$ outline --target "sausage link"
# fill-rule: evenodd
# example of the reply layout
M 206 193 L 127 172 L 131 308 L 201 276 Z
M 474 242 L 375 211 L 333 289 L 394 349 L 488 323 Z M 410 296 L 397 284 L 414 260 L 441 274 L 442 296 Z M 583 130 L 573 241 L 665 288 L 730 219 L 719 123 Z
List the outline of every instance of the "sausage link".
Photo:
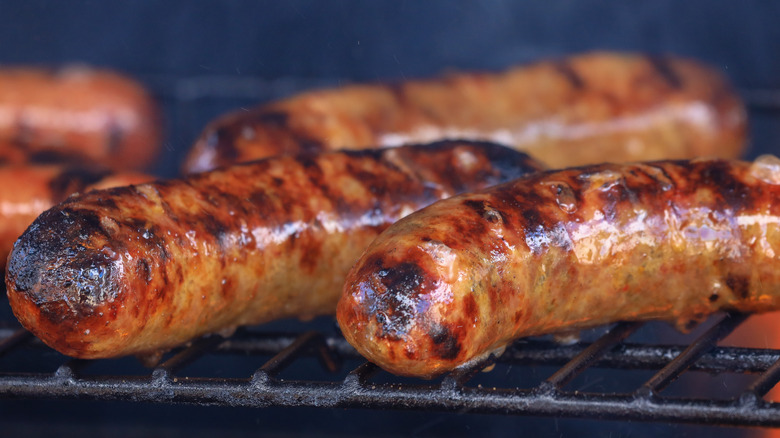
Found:
M 554 168 L 605 162 L 692 158 L 699 156 L 738 157 L 745 144 L 745 109 L 720 73 L 693 61 L 674 57 L 599 52 L 551 61 L 540 62 L 494 74 L 453 74 L 436 79 L 403 82 L 396 84 L 359 85 L 308 92 L 284 100 L 221 117 L 207 126 L 191 151 L 184 166 L 185 172 L 197 172 L 232 163 L 285 153 L 346 148 L 359 149 L 432 141 L 443 138 L 474 138 L 502 142 L 529 153 Z
M 753 163 L 721 160 L 665 161 L 622 165 L 608 164 L 535 174 L 489 189 L 440 201 L 392 225 L 370 245 L 348 276 L 336 316 L 346 339 L 371 361 L 392 373 L 428 378 L 481 359 L 521 337 L 576 330 L 622 320 L 667 320 L 683 330 L 719 310 L 758 312 L 780 308 L 780 170 L 780 160 L 766 155 Z
M 436 200 L 467 190 L 510 180 L 541 168 L 535 161 L 511 149 L 488 143 L 451 141 L 430 145 L 371 151 L 350 151 L 278 157 L 168 181 L 93 192 L 69 199 L 41 215 L 19 239 L 10 257 L 6 280 L 11 307 L 22 324 L 49 345 L 67 355 L 86 359 L 162 351 L 204 334 L 285 317 L 308 317 L 334 313 L 347 271 L 373 238 L 392 222 Z
M 44 162 L 85 160 L 115 169 L 139 169 L 150 165 L 158 154 L 161 143 L 160 121 L 158 111 L 152 99 L 138 83 L 116 73 L 80 67 L 69 67 L 56 71 L 49 71 L 31 68 L 8 68 L 0 70 L 0 159 L 9 162 L 31 161 Z
M 105 170 L 87 169 L 73 166 L 55 165 L 12 165 L 8 166 L 0 166 L 0 269 L 4 270 L 7 257 L 11 250 L 15 241 L 41 213 L 75 193 L 89 190 L 127 185 L 150 181 L 152 177 L 143 174 L 129 173 L 112 174 Z

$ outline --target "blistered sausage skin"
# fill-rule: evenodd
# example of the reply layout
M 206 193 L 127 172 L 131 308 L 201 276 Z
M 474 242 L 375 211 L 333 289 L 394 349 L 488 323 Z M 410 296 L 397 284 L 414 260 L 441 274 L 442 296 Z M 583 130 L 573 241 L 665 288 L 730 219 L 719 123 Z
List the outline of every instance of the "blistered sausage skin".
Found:
M 28 67 L 0 68 L 0 159 L 6 162 L 87 161 L 115 169 L 142 169 L 150 165 L 157 156 L 161 145 L 160 121 L 155 102 L 141 85 L 128 78 L 113 72 L 73 66 L 53 71 Z
M 347 340 L 371 361 L 394 374 L 431 377 L 481 359 L 521 337 L 576 330 L 622 320 L 667 320 L 683 329 L 717 311 L 761 312 L 780 307 L 780 174 L 780 159 L 766 156 L 753 163 L 723 160 L 667 161 L 620 165 L 608 164 L 535 174 L 490 189 L 441 201 L 403 219 L 387 229 L 370 246 L 348 275 L 336 317 Z
M 5 269 L 6 260 L 16 240 L 41 213 L 75 193 L 89 190 L 135 184 L 152 180 L 153 178 L 147 175 L 129 172 L 112 174 L 106 170 L 88 169 L 80 167 L 61 165 L 9 165 L 0 167 L 0 269 Z
M 100 358 L 152 352 L 176 346 L 200 335 L 280 318 L 333 314 L 349 268 L 378 233 L 394 221 L 434 201 L 460 192 L 503 182 L 541 167 L 522 153 L 493 144 L 457 141 L 384 150 L 337 152 L 278 157 L 204 173 L 182 179 L 93 192 L 71 198 L 42 214 L 17 242 L 10 257 L 6 280 L 10 304 L 20 322 L 46 343 L 64 354 L 84 358 Z
M 198 172 L 231 163 L 305 150 L 352 149 L 393 146 L 411 142 L 423 142 L 446 138 L 476 138 L 497 141 L 527 152 L 554 168 L 605 162 L 692 158 L 700 156 L 738 157 L 745 146 L 745 109 L 720 73 L 695 61 L 674 57 L 598 52 L 516 67 L 501 73 L 472 73 L 452 74 L 436 79 L 411 81 L 389 84 L 358 85 L 307 92 L 247 111 L 243 110 L 222 117 L 207 126 L 190 153 L 184 167 L 186 172 Z

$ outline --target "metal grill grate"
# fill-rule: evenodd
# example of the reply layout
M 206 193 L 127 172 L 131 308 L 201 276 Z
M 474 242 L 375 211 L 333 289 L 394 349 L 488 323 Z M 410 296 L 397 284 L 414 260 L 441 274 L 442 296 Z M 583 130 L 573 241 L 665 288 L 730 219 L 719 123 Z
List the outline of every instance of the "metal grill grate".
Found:
M 739 315 L 726 315 L 687 346 L 632 343 L 625 341 L 645 325 L 633 323 L 619 324 L 593 342 L 564 346 L 543 339 L 518 342 L 494 362 L 512 367 L 512 376 L 536 367 L 555 367 L 556 371 L 533 387 L 518 386 L 510 379 L 493 376 L 504 385 L 484 386 L 474 383 L 479 370 L 493 363 L 484 363 L 431 382 L 393 377 L 364 361 L 342 337 L 321 332 L 273 333 L 244 330 L 227 339 L 216 336 L 203 338 L 187 348 L 176 352 L 159 366 L 139 374 L 121 374 L 110 361 L 59 359 L 52 372 L 6 371 L 9 359 L 26 364 L 35 360 L 17 360 L 48 348 L 19 326 L 2 325 L 3 317 L 0 311 L 0 399 L 56 399 L 119 400 L 151 403 L 257 407 L 307 407 L 411 410 L 415 409 L 507 415 L 541 416 L 745 426 L 780 427 L 780 404 L 764 401 L 763 397 L 780 379 L 780 350 L 718 347 L 717 343 L 745 319 Z M 252 100 L 266 99 L 298 89 L 330 84 L 328 80 L 271 83 L 249 80 L 243 82 L 207 80 L 175 81 L 178 87 L 171 87 L 169 78 L 150 78 L 161 97 L 175 106 L 172 131 L 178 133 L 173 143 L 189 144 L 204 122 L 214 117 L 211 101 L 203 104 L 203 109 L 189 103 L 216 96 L 228 106 L 236 106 L 232 99 Z M 687 394 L 679 398 L 664 390 L 672 381 L 692 371 L 754 376 L 741 392 L 725 399 Z M 569 385 L 576 377 L 593 368 L 612 370 L 650 370 L 651 376 L 627 391 L 598 391 L 570 390 Z M 241 377 L 205 376 L 190 373 L 198 364 L 220 355 L 272 356 L 263 365 Z M 780 94 L 770 90 L 742 90 L 755 120 L 774 127 L 780 107 Z M 300 378 L 284 379 L 285 370 L 311 357 L 318 358 L 322 369 L 344 376 L 336 380 Z M 342 371 L 349 362 L 357 365 L 350 371 Z
M 53 399 L 131 400 L 141 402 L 257 407 L 290 406 L 390 409 L 417 409 L 497 414 L 573 417 L 727 425 L 780 426 L 780 405 L 761 399 L 780 378 L 780 352 L 771 350 L 717 347 L 717 343 L 744 320 L 743 315 L 725 315 L 687 347 L 634 344 L 623 342 L 643 325 L 638 323 L 620 323 L 591 343 L 560 346 L 550 341 L 534 340 L 516 344 L 500 357 L 466 370 L 456 371 L 435 382 L 390 378 L 390 383 L 373 381 L 378 374 L 386 374 L 368 361 L 354 368 L 340 381 L 285 379 L 278 377 L 281 372 L 302 358 L 317 357 L 325 370 L 337 372 L 345 360 L 358 358 L 357 352 L 340 337 L 324 335 L 315 331 L 292 335 L 242 331 L 227 340 L 218 336 L 206 337 L 179 351 L 145 375 L 90 374 L 85 371 L 98 361 L 68 360 L 51 373 L 0 373 L 0 398 Z M 661 395 L 665 388 L 688 369 L 716 373 L 761 373 L 739 396 L 723 400 L 708 398 L 683 398 Z M 577 376 L 590 367 L 614 369 L 647 369 L 658 371 L 643 384 L 628 393 L 569 391 L 564 387 Z M 475 386 L 468 384 L 480 370 L 496 362 L 517 366 L 546 365 L 561 366 L 548 378 L 533 388 Z M 245 378 L 198 377 L 186 374 L 187 367 L 208 356 L 222 354 L 272 355 L 271 359 Z M 4 355 L 24 349 L 46 348 L 23 329 L 0 329 L 0 366 Z

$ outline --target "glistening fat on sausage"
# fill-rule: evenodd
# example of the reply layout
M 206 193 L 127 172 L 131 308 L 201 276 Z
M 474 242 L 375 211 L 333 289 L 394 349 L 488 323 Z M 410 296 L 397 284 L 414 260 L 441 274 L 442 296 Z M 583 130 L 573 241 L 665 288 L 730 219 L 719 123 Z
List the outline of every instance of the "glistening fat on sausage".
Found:
M 402 375 L 432 377 L 497 352 L 519 337 L 569 331 L 624 320 L 660 319 L 673 322 L 682 329 L 721 309 L 756 313 L 780 308 L 780 173 L 780 159 L 766 155 L 753 162 L 717 160 L 667 161 L 623 165 L 609 164 L 533 174 L 510 183 L 440 201 L 393 224 L 374 241 L 349 274 L 336 314 L 345 338 L 366 357 L 388 371 Z
M 438 199 L 516 178 L 541 166 L 523 154 L 496 144 L 450 141 L 429 145 L 370 151 L 350 151 L 278 157 L 173 180 L 93 192 L 73 197 L 42 214 L 18 240 L 9 259 L 6 281 L 11 307 L 21 323 L 50 346 L 67 355 L 84 358 L 111 357 L 164 350 L 204 334 L 285 317 L 307 317 L 334 313 L 347 271 L 373 238 L 392 222 Z
M 538 62 L 497 73 L 459 73 L 428 80 L 418 80 L 387 84 L 356 85 L 307 92 L 246 111 L 242 110 L 219 118 L 207 126 L 190 152 L 184 167 L 185 172 L 197 172 L 228 164 L 286 153 L 340 149 L 361 149 L 431 141 L 447 138 L 472 138 L 502 142 L 527 152 L 554 168 L 603 162 L 691 158 L 699 156 L 738 157 L 745 147 L 745 109 L 720 72 L 693 61 L 679 57 L 597 52 Z

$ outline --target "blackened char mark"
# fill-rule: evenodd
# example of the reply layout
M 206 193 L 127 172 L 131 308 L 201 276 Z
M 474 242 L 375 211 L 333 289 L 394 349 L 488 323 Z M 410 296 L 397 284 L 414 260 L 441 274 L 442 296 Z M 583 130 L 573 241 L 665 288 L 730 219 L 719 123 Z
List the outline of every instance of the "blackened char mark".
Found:
M 488 185 L 493 185 L 512 180 L 522 177 L 530 173 L 544 170 L 544 165 L 540 163 L 527 154 L 499 144 L 488 142 L 479 142 L 475 141 L 470 143 L 480 147 L 480 148 L 488 159 L 490 164 L 489 174 L 485 179 Z
M 325 173 L 318 160 L 316 154 L 303 153 L 296 156 L 297 161 L 302 167 L 313 189 L 321 191 L 322 195 L 332 203 L 340 215 L 347 215 L 360 211 L 359 206 L 349 203 L 340 191 L 338 187 L 333 187 L 330 181 L 327 180 Z M 349 160 L 348 154 L 339 154 L 340 156 L 335 158 Z M 284 204 L 290 204 L 298 199 L 292 199 L 289 201 L 283 201 Z M 301 196 L 299 192 L 292 195 Z M 310 193 L 309 196 L 316 196 L 318 195 Z
M 727 275 L 726 282 L 727 286 L 731 289 L 735 296 L 741 299 L 747 299 L 750 293 L 750 282 L 748 278 L 744 276 L 732 275 Z
M 457 338 L 448 327 L 436 324 L 430 329 L 429 334 L 434 346 L 434 351 L 441 359 L 448 360 L 456 359 L 461 349 L 461 345 Z
M 464 313 L 469 323 L 476 323 L 478 319 L 479 315 L 479 308 L 476 300 L 473 295 L 467 295 L 464 299 Z
M 261 112 L 254 117 L 254 120 L 267 129 L 271 129 L 281 136 L 275 140 L 284 143 L 284 137 L 292 140 L 298 148 L 283 152 L 301 152 L 310 153 L 322 151 L 325 148 L 322 142 L 309 136 L 304 133 L 299 131 L 290 121 L 290 115 L 288 112 L 279 110 L 270 110 Z
M 584 89 L 586 84 L 582 77 L 579 74 L 571 65 L 570 63 L 565 60 L 560 60 L 553 63 L 555 70 L 563 76 L 569 83 L 573 88 L 579 91 Z
M 222 260 L 231 249 L 230 234 L 230 229 L 214 217 L 210 215 L 202 215 L 199 221 L 203 226 L 208 235 L 212 237 L 217 245 Z
M 366 318 L 376 318 L 379 328 L 377 336 L 388 339 L 397 340 L 407 336 L 417 312 L 417 304 L 425 297 L 420 296 L 430 285 L 430 281 L 421 267 L 412 262 L 403 262 L 389 267 L 381 257 L 377 257 L 365 261 L 362 267 L 363 272 L 371 273 L 372 280 L 367 282 L 360 287 L 367 312 Z
M 761 197 L 761 193 L 760 186 L 748 187 L 745 183 L 734 176 L 732 170 L 732 165 L 728 162 L 724 160 L 714 160 L 712 161 L 688 163 L 688 167 L 694 167 L 689 174 L 701 176 L 698 181 L 692 181 L 691 187 L 696 188 L 700 188 L 709 187 L 714 194 L 719 195 L 722 204 L 714 206 L 721 211 L 749 211 L 753 209 L 756 199 Z M 696 172 L 695 166 L 701 166 L 700 172 Z
M 19 239 L 9 259 L 9 285 L 18 291 L 26 293 L 28 298 L 41 306 L 44 316 L 55 321 L 67 314 L 89 315 L 94 305 L 100 304 L 103 296 L 114 296 L 118 292 L 113 282 L 103 280 L 113 275 L 111 258 L 105 252 L 85 250 L 88 244 L 99 236 L 98 240 L 104 240 L 107 234 L 101 226 L 99 217 L 93 211 L 66 208 L 46 210 Z M 118 253 L 123 251 L 119 242 L 113 249 Z M 62 307 L 62 303 L 74 305 Z M 58 265 L 58 269 L 50 268 Z
M 682 89 L 684 85 L 679 75 L 674 70 L 673 66 L 665 56 L 656 56 L 648 55 L 646 58 L 649 63 L 663 80 L 673 89 L 678 90 Z
M 140 278 L 144 280 L 148 283 L 152 281 L 152 275 L 150 266 L 148 261 L 143 258 L 138 259 L 137 267 L 138 273 Z
M 392 81 L 385 84 L 384 86 L 397 102 L 398 106 L 402 108 L 409 105 L 408 99 L 405 86 L 403 82 L 397 81 Z
M 493 224 L 506 223 L 506 215 L 499 210 L 492 207 L 486 201 L 470 200 L 466 200 L 462 203 L 467 207 L 473 210 L 485 220 Z

